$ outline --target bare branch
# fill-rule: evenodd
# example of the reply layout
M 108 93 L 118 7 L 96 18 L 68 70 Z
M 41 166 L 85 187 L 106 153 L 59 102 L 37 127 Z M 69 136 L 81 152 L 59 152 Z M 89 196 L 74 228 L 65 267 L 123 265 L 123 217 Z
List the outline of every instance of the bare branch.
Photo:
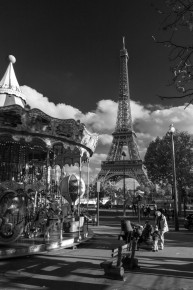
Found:
M 180 94 L 179 96 L 158 96 L 161 100 L 168 99 L 181 99 L 189 97 L 193 97 L 193 89 L 190 87 L 193 80 L 193 45 L 189 45 L 192 38 L 193 26 L 193 0 L 156 0 L 161 3 L 162 7 L 165 5 L 165 8 L 162 13 L 163 17 L 162 25 L 162 29 L 165 30 L 170 29 L 170 33 L 166 35 L 166 40 L 160 40 L 158 36 L 154 41 L 158 44 L 161 44 L 170 49 L 168 57 L 171 64 L 170 69 L 173 75 L 169 84 L 170 86 L 174 85 L 176 89 Z M 191 38 L 182 33 L 185 28 L 191 33 Z M 156 11 L 159 11 L 159 8 L 156 8 Z M 181 37 L 183 34 L 186 38 Z M 191 100 L 189 104 L 193 102 Z M 155 8 L 155 5 L 152 6 Z
M 192 104 L 193 100 L 193 99 L 191 100 L 190 100 L 188 104 L 185 106 L 184 110 L 191 105 L 189 104 Z
M 191 93 L 185 94 L 181 96 L 165 96 L 157 95 L 157 98 L 158 96 L 161 100 L 168 99 L 180 99 L 188 97 L 193 96 L 193 92 Z

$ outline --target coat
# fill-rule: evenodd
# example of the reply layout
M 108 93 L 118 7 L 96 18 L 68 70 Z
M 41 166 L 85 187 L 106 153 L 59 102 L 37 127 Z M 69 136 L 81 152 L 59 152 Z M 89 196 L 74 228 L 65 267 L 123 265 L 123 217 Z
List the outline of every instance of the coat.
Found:
M 122 224 L 122 230 L 126 233 L 134 231 L 133 230 L 131 223 L 129 220 L 125 220 L 121 222 Z
M 169 231 L 168 224 L 166 218 L 162 213 L 161 216 L 156 216 L 155 221 L 155 225 L 157 225 L 159 230 L 163 232 L 164 233 Z
M 160 237 L 159 231 L 157 230 L 156 230 L 152 233 L 152 237 L 154 241 L 158 241 L 158 240 Z

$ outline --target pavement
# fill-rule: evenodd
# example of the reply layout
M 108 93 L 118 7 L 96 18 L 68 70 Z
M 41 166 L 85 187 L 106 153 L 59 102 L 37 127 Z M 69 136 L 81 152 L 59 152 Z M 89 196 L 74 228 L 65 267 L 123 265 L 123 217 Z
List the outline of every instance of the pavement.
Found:
M 117 247 L 120 242 L 117 237 L 120 232 L 120 226 L 118 226 L 117 221 L 112 218 L 111 225 L 88 226 L 95 235 L 91 238 L 86 240 L 73 250 L 61 248 L 58 248 L 54 251 L 39 252 L 31 258 L 12 259 L 4 261 L 2 259 L 2 268 L 0 272 L 0 289 L 6 290 L 27 289 L 42 289 L 49 290 L 56 289 L 58 290 L 67 288 L 72 290 L 76 289 L 87 290 L 151 290 L 193 290 L 193 233 L 184 229 L 181 222 L 179 232 L 174 231 L 172 222 L 169 223 L 170 231 L 165 234 L 165 247 L 163 251 L 153 252 L 147 248 L 143 247 L 137 252 L 135 256 L 138 260 L 140 269 L 125 271 L 124 280 L 111 279 L 104 276 L 104 270 L 100 267 L 100 263 L 111 257 L 112 248 Z
M 114 285 L 107 289 L 120 290 L 124 289 L 135 290 L 193 290 L 193 232 L 190 232 L 182 228 L 178 232 L 174 232 L 174 228 L 170 227 L 170 231 L 165 234 L 165 249 L 157 252 L 153 252 L 145 247 L 136 252 L 135 256 L 138 260 L 140 269 L 127 271 L 125 273 L 125 281 L 119 282 L 115 280 Z M 104 233 L 112 234 L 112 228 L 108 228 L 104 226 L 100 226 L 94 229 L 93 230 L 96 235 L 104 235 Z M 108 259 L 109 251 L 106 258 Z

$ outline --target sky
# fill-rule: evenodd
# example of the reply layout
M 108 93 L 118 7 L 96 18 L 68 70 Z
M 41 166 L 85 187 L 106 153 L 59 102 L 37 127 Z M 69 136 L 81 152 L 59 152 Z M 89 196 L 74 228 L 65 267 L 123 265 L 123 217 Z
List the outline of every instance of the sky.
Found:
M 0 54 L 0 78 L 2 78 L 8 65 L 7 56 L 11 54 L 17 58 L 14 67 L 17 79 L 27 99 L 27 103 L 33 108 L 37 107 L 51 116 L 63 119 L 73 118 L 81 120 L 91 132 L 99 133 L 99 141 L 95 152 L 91 159 L 91 166 L 90 173 L 91 179 L 95 177 L 99 171 L 101 162 L 106 159 L 112 140 L 112 133 L 115 127 L 117 112 L 117 105 L 119 90 L 120 59 L 119 54 L 122 47 L 122 37 L 125 36 L 126 47 L 129 55 L 128 68 L 131 101 L 132 117 L 135 131 L 137 135 L 138 145 L 141 158 L 143 159 L 149 143 L 157 137 L 165 135 L 171 123 L 180 131 L 187 131 L 191 134 L 193 133 L 192 120 L 193 110 L 191 105 L 184 111 L 185 100 L 160 100 L 157 95 L 176 95 L 175 89 L 167 85 L 171 77 L 169 68 L 168 53 L 167 48 L 157 44 L 153 40 L 152 35 L 157 36 L 160 22 L 159 15 L 151 8 L 149 0 L 130 1 L 126 0 L 91 0 L 50 1 L 24 0 L 15 1 L 0 1 L 0 25 L 1 29 Z

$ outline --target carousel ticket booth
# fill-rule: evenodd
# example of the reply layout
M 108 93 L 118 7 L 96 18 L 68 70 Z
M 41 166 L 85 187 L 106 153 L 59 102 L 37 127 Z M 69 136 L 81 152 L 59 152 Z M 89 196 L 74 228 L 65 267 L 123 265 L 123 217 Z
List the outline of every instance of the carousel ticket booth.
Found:
M 65 204 L 69 204 L 68 221 L 70 225 L 69 231 L 80 231 L 83 224 L 83 220 L 80 216 L 80 211 L 75 210 L 81 196 L 84 191 L 84 182 L 82 181 L 81 170 L 83 163 L 89 164 L 89 160 L 95 149 L 99 135 L 88 132 L 85 125 L 73 119 L 58 119 L 50 116 L 38 109 L 31 109 L 27 106 L 25 97 L 22 93 L 16 78 L 13 67 L 15 60 L 14 56 L 9 57 L 10 62 L 6 72 L 0 83 L 0 243 L 12 243 L 23 237 L 30 239 L 36 237 L 42 236 L 48 238 L 51 233 L 60 231 L 61 239 L 64 229 L 65 217 L 62 209 Z M 64 169 L 65 165 L 73 166 L 76 165 L 79 169 L 79 175 L 73 174 L 67 176 Z

